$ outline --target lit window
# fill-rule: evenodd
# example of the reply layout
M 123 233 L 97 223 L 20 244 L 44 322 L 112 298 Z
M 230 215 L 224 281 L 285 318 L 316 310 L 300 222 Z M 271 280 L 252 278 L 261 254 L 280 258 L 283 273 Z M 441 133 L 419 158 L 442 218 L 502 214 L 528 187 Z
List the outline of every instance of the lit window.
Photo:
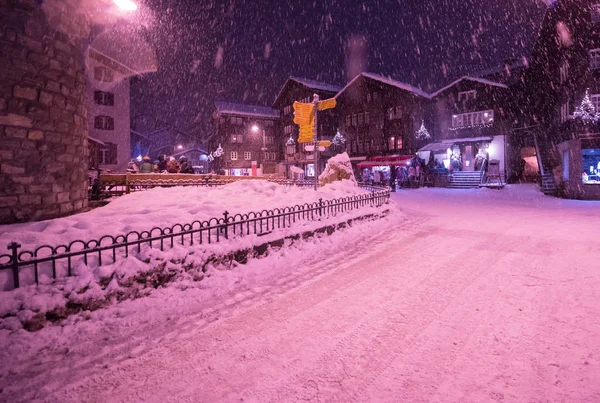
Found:
M 488 126 L 492 124 L 494 119 L 494 110 L 483 111 L 473 112 L 455 115 L 452 116 L 452 128 L 466 128 L 475 126 L 479 126 L 483 125 Z
M 274 144 L 274 136 L 265 136 L 265 143 L 268 144 Z
M 296 153 L 296 147 L 295 145 L 291 145 L 286 147 L 286 152 L 288 155 L 292 155 Z
M 230 140 L 231 143 L 243 143 L 243 135 L 239 135 L 233 134 L 235 135 L 231 135 Z
M 244 160 L 248 161 L 251 160 L 252 153 L 247 151 L 245 152 L 244 153 Z
M 230 158 L 232 161 L 236 161 L 238 158 L 238 153 L 236 151 L 232 151 L 230 154 Z
M 364 122 L 364 115 L 363 113 L 359 113 L 358 116 L 358 125 L 362 125 Z

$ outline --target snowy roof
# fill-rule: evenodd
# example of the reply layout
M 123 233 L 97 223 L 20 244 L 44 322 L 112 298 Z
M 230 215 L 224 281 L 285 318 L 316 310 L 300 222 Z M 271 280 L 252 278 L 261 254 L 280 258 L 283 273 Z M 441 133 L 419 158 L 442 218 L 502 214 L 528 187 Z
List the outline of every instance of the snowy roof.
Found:
M 273 109 L 269 107 L 252 105 L 244 104 L 240 104 L 228 102 L 215 102 L 214 104 L 217 110 L 221 114 L 236 115 L 267 118 L 274 119 L 279 118 L 279 111 Z
M 463 76 L 455 81 L 440 89 L 431 94 L 431 99 L 462 81 L 466 80 L 478 82 L 487 85 L 494 86 L 507 89 L 508 87 L 507 85 L 478 77 L 467 76 Z
M 335 85 L 317 81 L 315 80 L 303 78 L 298 77 L 290 76 L 286 81 L 284 85 L 282 86 L 273 103 L 275 105 L 283 93 L 289 82 L 295 82 L 306 87 L 310 89 L 325 91 L 330 92 L 333 94 L 337 94 L 342 88 L 342 87 Z
M 487 136 L 483 136 L 485 137 L 473 137 L 461 138 L 445 139 L 441 140 L 441 143 L 448 144 L 452 144 L 464 142 L 473 142 L 488 141 L 492 141 L 494 137 Z
M 106 144 L 102 141 L 98 139 L 91 136 L 88 136 L 88 140 L 95 143 L 102 145 L 104 145 Z
M 490 75 L 504 72 L 519 68 L 527 67 L 528 64 L 525 57 L 516 60 L 511 63 L 503 63 L 497 66 L 492 67 L 481 70 L 476 71 L 469 74 L 470 77 L 484 77 Z
M 336 96 L 336 98 L 340 95 L 356 81 L 361 77 L 372 79 L 391 86 L 411 92 L 416 95 L 426 98 L 430 99 L 432 97 L 428 93 L 418 88 L 411 85 L 394 80 L 388 77 L 386 77 L 372 73 L 367 72 L 363 72 L 358 75 L 347 84 Z
M 303 85 L 308 88 L 315 89 L 332 92 L 333 93 L 338 93 L 343 87 L 335 85 L 330 84 L 309 79 L 291 76 L 290 75 L 289 79 Z

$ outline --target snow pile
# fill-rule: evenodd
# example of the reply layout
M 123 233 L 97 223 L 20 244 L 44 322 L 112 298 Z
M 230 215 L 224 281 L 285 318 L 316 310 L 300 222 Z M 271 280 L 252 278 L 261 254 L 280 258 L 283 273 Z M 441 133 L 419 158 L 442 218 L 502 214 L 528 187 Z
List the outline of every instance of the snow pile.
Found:
M 322 185 L 333 183 L 333 182 L 347 180 L 357 185 L 352 168 L 351 162 L 348 154 L 344 152 L 333 157 L 328 160 L 327 166 L 323 173 L 319 177 L 319 183 Z
M 144 231 L 157 227 L 162 228 L 214 218 L 221 218 L 226 210 L 232 215 L 317 202 L 321 198 L 326 200 L 363 194 L 367 192 L 357 187 L 351 181 L 345 181 L 322 187 L 316 192 L 310 188 L 279 185 L 271 182 L 259 180 L 244 180 L 218 187 L 186 187 L 156 188 L 119 197 L 107 205 L 88 212 L 62 218 L 32 223 L 5 225 L 0 227 L 0 238 L 7 244 L 12 241 L 22 244 L 22 250 L 29 249 L 43 245 L 55 245 L 66 244 L 75 240 L 85 240 L 98 239 L 103 236 L 125 234 L 131 231 Z

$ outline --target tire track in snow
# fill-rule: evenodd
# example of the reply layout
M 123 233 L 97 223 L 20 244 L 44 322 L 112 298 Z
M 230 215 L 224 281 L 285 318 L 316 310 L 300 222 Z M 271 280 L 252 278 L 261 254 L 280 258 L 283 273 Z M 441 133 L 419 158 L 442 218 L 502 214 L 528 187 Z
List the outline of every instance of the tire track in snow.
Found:
M 457 295 L 456 290 L 461 291 L 485 269 L 469 270 L 471 263 L 478 263 L 481 254 L 480 249 L 490 244 L 487 240 L 470 248 L 460 256 L 447 263 L 452 267 L 466 267 L 465 269 L 453 271 L 449 276 L 445 271 L 439 271 L 429 277 L 416 288 L 410 289 L 407 294 L 402 294 L 399 299 L 393 299 L 382 309 L 385 314 L 377 317 L 368 323 L 364 323 L 341 341 L 331 350 L 326 353 L 309 369 L 296 374 L 276 391 L 274 397 L 271 390 L 269 394 L 256 393 L 260 400 L 271 397 L 274 401 L 289 399 L 294 392 L 296 383 L 316 382 L 321 388 L 321 400 L 340 399 L 344 401 L 357 401 L 367 386 L 374 381 L 381 372 L 390 365 L 398 354 L 409 346 L 409 342 L 439 316 Z M 326 383 L 329 377 L 339 369 L 339 364 L 347 362 L 347 357 L 352 357 L 352 352 L 361 352 L 363 365 L 353 365 L 352 361 L 348 366 L 352 371 L 361 371 L 346 377 L 361 378 L 361 373 L 372 374 L 367 381 L 360 383 L 354 388 L 355 382 L 345 386 L 342 390 Z M 408 317 L 393 307 L 406 306 L 409 313 L 422 312 L 423 315 Z M 393 347 L 399 339 L 405 342 L 400 348 Z M 323 397 L 323 390 L 329 390 L 333 395 Z M 413 337 L 409 340 L 401 336 L 412 333 Z M 405 323 L 406 319 L 412 319 L 412 322 Z M 355 388 L 354 394 L 347 392 Z M 401 328 L 405 328 L 405 332 L 401 332 Z M 364 356 L 365 351 L 369 354 Z

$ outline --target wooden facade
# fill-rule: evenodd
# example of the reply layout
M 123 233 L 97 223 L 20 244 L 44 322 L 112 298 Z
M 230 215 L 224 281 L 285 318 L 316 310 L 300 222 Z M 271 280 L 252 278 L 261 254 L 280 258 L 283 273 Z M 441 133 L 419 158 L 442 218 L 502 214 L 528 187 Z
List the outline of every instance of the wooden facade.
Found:
M 430 121 L 428 114 L 429 94 L 418 89 L 371 73 L 362 73 L 356 77 L 337 95 L 340 133 L 347 139 L 344 149 L 354 161 L 364 160 L 369 157 L 399 154 L 404 155 L 413 154 L 418 146 L 415 135 L 423 120 Z
M 290 166 L 296 166 L 302 169 L 306 177 L 311 177 L 314 170 L 314 153 L 305 150 L 303 145 L 297 143 L 299 130 L 298 126 L 293 121 L 294 117 L 293 102 L 312 103 L 314 94 L 319 95 L 320 100 L 332 98 L 338 93 L 341 87 L 317 81 L 302 78 L 290 77 L 285 83 L 273 103 L 273 108 L 279 111 L 281 117 L 277 127 L 277 141 L 282 151 L 282 162 L 286 166 L 285 176 L 291 178 Z M 338 130 L 338 108 L 330 110 L 323 111 L 318 114 L 318 139 L 323 140 L 331 140 Z M 337 152 L 335 148 L 329 148 L 321 153 L 320 172 L 324 169 L 326 160 Z M 293 144 L 288 146 L 291 137 Z

